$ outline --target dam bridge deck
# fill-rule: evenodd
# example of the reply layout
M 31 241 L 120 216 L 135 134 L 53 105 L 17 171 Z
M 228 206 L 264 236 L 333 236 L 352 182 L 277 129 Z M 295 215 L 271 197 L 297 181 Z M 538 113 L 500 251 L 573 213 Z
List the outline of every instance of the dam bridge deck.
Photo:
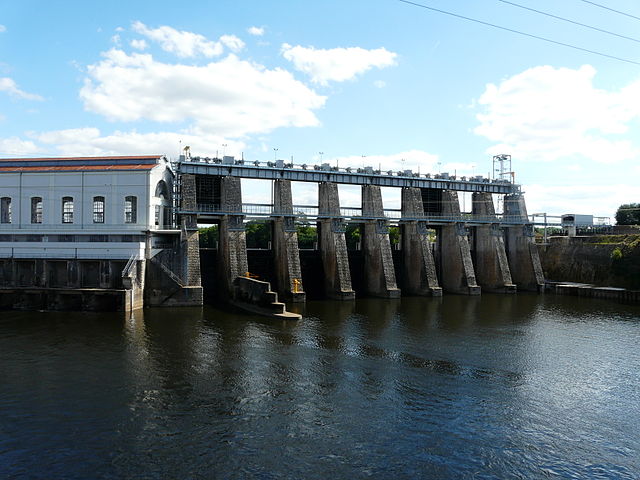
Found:
M 520 193 L 520 185 L 501 179 L 490 179 L 479 176 L 469 178 L 450 176 L 446 173 L 434 174 L 420 174 L 410 170 L 398 171 L 375 169 L 371 167 L 353 168 L 349 167 L 343 168 L 333 167 L 328 164 L 313 165 L 286 163 L 280 159 L 274 162 L 249 162 L 228 157 L 221 159 L 213 158 L 191 157 L 187 159 L 181 159 L 176 165 L 177 171 L 182 174 L 205 175 L 222 177 L 229 176 L 249 179 L 272 180 L 286 180 L 298 182 L 311 182 L 315 183 L 328 182 L 349 185 L 372 185 L 382 187 L 414 187 L 424 189 L 432 189 L 499 194 L 511 194 Z

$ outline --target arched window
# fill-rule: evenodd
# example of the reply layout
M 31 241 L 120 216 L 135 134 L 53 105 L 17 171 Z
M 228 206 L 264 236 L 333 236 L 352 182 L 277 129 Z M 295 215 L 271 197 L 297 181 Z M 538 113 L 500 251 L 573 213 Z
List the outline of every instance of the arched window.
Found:
M 104 223 L 104 217 L 105 198 L 102 196 L 93 197 L 93 223 Z
M 2 197 L 0 200 L 0 223 L 11 223 L 11 197 Z
M 38 224 L 43 223 L 43 203 L 41 197 L 31 197 L 31 223 Z
M 124 213 L 125 217 L 125 223 L 137 223 L 137 196 L 126 196 L 125 199 Z
M 62 197 L 62 223 L 73 223 L 74 205 L 72 197 Z

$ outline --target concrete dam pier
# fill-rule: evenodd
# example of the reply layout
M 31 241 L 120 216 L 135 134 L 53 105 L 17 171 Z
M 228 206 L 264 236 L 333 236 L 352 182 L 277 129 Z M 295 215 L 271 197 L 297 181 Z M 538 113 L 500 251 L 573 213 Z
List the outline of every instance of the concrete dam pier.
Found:
M 391 299 L 406 295 L 439 296 L 444 293 L 479 295 L 482 291 L 511 294 L 517 291 L 543 291 L 544 279 L 530 221 L 527 215 L 524 198 L 518 185 L 501 180 L 493 181 L 479 177 L 457 179 L 448 175 L 420 176 L 407 171 L 393 175 L 368 168 L 339 170 L 325 164 L 312 170 L 279 161 L 262 166 L 227 157 L 221 160 L 183 157 L 177 168 L 180 187 L 177 217 L 201 224 L 218 224 L 218 244 L 215 263 L 217 274 L 215 288 L 220 298 L 233 298 L 235 278 L 249 275 L 245 226 L 248 217 L 270 224 L 271 238 L 269 280 L 280 299 L 301 304 L 307 297 L 303 277 L 309 278 L 310 272 L 303 271 L 295 224 L 303 217 L 305 222 L 314 219 L 317 229 L 317 250 L 321 266 L 313 271 L 314 280 L 321 276 L 322 298 L 353 300 L 356 294 Z M 242 201 L 241 177 L 272 181 L 273 202 L 269 204 L 247 204 Z M 295 205 L 292 200 L 291 182 L 312 182 L 317 184 L 318 194 L 317 206 Z M 338 188 L 340 184 L 360 185 L 361 207 L 341 208 Z M 381 187 L 394 187 L 401 189 L 401 209 L 392 211 L 384 209 Z M 354 224 L 359 228 L 360 240 L 355 251 L 347 249 L 346 226 Z M 468 213 L 460 211 L 459 191 L 472 193 L 472 211 Z M 393 249 L 389 233 L 390 224 L 400 229 L 400 243 Z M 502 196 L 504 214 L 496 214 L 493 195 Z M 189 240 L 197 244 L 197 231 Z M 191 256 L 196 254 L 196 248 L 189 250 Z

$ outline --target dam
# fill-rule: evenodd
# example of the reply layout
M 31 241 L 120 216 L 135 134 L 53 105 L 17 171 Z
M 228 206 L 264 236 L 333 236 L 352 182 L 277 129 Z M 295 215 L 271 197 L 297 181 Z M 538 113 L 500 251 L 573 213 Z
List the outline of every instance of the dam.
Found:
M 186 152 L 174 163 L 161 156 L 0 159 L 0 195 L 2 199 L 2 223 L 0 227 L 0 301 L 2 305 L 52 309 L 69 307 L 99 309 L 110 303 L 118 310 L 130 310 L 144 306 L 183 306 L 203 304 L 203 269 L 209 268 L 201 258 L 199 224 L 218 224 L 218 244 L 215 255 L 215 293 L 218 298 L 232 300 L 240 294 L 250 275 L 247 250 L 246 221 L 253 218 L 268 223 L 271 234 L 271 287 L 281 300 L 300 304 L 307 300 L 304 278 L 311 277 L 301 262 L 297 225 L 302 220 L 316 224 L 318 263 L 312 276 L 320 281 L 323 298 L 351 301 L 357 295 L 393 299 L 402 295 L 439 296 L 444 293 L 479 295 L 483 291 L 509 294 L 519 291 L 542 291 L 544 278 L 521 187 L 510 178 L 458 177 L 444 173 L 431 174 L 363 168 L 340 168 L 327 165 L 299 165 L 279 160 L 271 162 L 246 161 L 229 156 L 221 158 L 193 157 Z M 261 205 L 243 202 L 242 179 L 257 179 L 272 183 L 272 201 Z M 360 232 L 358 251 L 361 267 L 356 282 L 345 236 L 346 226 L 357 224 Z M 293 202 L 292 181 L 317 185 L 318 199 L 316 205 L 299 205 Z M 350 185 L 360 187 L 361 206 L 341 207 L 338 185 Z M 387 209 L 383 204 L 381 188 L 392 188 L 400 190 L 401 209 Z M 458 192 L 472 194 L 472 212 L 461 212 Z M 400 244 L 392 246 L 389 234 L 390 225 L 400 229 Z M 499 197 L 504 211 L 496 213 L 493 197 Z
M 399 172 L 375 170 L 371 167 L 338 169 L 327 164 L 308 166 L 278 161 L 262 163 L 239 160 L 229 157 L 218 159 L 182 156 L 177 165 L 179 183 L 178 216 L 192 246 L 189 251 L 197 253 L 197 224 L 216 222 L 219 226 L 219 242 L 217 253 L 219 288 L 230 295 L 234 279 L 248 272 L 245 219 L 258 218 L 271 224 L 274 284 L 280 297 L 292 302 L 305 302 L 296 226 L 297 219 L 316 220 L 325 298 L 344 300 L 355 298 L 344 231 L 347 224 L 358 224 L 360 228 L 365 280 L 360 295 L 395 299 L 402 294 L 440 296 L 442 292 L 475 295 L 483 291 L 512 293 L 517 290 L 540 291 L 544 281 L 534 237 L 533 225 L 528 217 L 524 198 L 519 185 L 503 179 L 491 180 L 482 177 L 458 178 L 446 174 L 420 175 L 408 170 Z M 257 179 L 272 182 L 273 200 L 272 204 L 250 204 L 242 202 L 242 178 Z M 295 205 L 292 200 L 292 182 L 315 183 L 318 189 L 318 205 Z M 361 207 L 341 208 L 338 186 L 343 184 L 361 187 Z M 399 211 L 385 210 L 382 200 L 381 187 L 401 189 L 401 207 Z M 401 233 L 399 265 L 395 265 L 389 235 L 389 225 L 397 225 Z M 472 213 L 461 212 L 457 192 L 472 192 Z M 493 199 L 494 194 L 503 197 L 504 213 L 496 215 Z M 189 264 L 196 268 L 201 264 L 194 258 Z M 436 240 L 433 246 L 429 239 L 434 231 Z M 402 281 L 404 290 L 398 288 L 398 280 Z M 196 279 L 201 272 L 193 272 Z

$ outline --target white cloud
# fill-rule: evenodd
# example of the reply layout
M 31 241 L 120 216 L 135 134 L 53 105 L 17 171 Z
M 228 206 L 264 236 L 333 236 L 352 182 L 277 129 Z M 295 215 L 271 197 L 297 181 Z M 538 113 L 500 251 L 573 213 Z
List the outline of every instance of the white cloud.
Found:
M 377 80 L 373 82 L 373 83 L 376 88 L 383 88 L 386 86 L 386 82 L 381 80 Z
M 143 39 L 132 39 L 130 43 L 131 47 L 132 47 L 138 50 L 144 50 L 148 48 L 148 46 L 147 42 Z
M 0 138 L 0 151 L 3 156 L 12 156 L 29 155 L 37 153 L 41 151 L 37 145 L 33 142 L 28 140 L 24 140 L 17 137 L 11 137 L 7 138 Z
M 168 131 L 162 132 L 140 133 L 134 130 L 126 132 L 118 131 L 104 135 L 97 128 L 88 127 L 82 128 L 41 132 L 31 132 L 27 134 L 28 139 L 23 139 L 16 137 L 0 138 L 0 153 L 15 155 L 27 155 L 36 153 L 61 156 L 100 155 L 157 154 L 163 154 L 174 157 L 179 154 L 180 146 L 190 145 L 194 153 L 203 156 L 214 156 L 221 145 L 226 144 L 225 150 L 226 154 L 239 156 L 245 147 L 244 143 L 212 134 L 195 134 L 188 132 L 174 132 Z
M 606 163 L 636 158 L 640 152 L 639 145 L 622 136 L 628 132 L 630 121 L 640 118 L 640 81 L 635 82 L 618 91 L 609 91 L 595 88 L 593 82 L 596 72 L 593 67 L 586 65 L 576 70 L 546 66 L 535 67 L 502 81 L 499 85 L 489 84 L 477 103 L 485 110 L 476 116 L 480 123 L 475 129 L 475 133 L 498 143 L 489 149 L 490 153 L 509 153 L 522 160 L 547 161 L 580 157 Z
M 573 185 L 569 184 L 552 186 L 536 184 L 530 185 L 523 185 L 527 206 L 528 213 L 546 212 L 550 215 L 558 215 L 569 213 L 610 217 L 613 224 L 616 211 L 619 205 L 632 202 L 637 198 L 637 185 L 621 184 Z
M 136 32 L 160 44 L 161 48 L 168 52 L 173 53 L 182 58 L 193 57 L 200 55 L 209 58 L 223 54 L 223 44 L 220 42 L 214 42 L 201 35 L 186 31 L 180 31 L 168 26 L 164 26 L 154 29 L 149 28 L 141 22 L 137 21 L 132 24 L 132 29 Z
M 293 78 L 290 73 L 281 69 L 270 70 L 260 65 L 241 60 L 232 54 L 220 61 L 201 66 L 163 63 L 156 61 L 148 54 L 128 54 L 120 50 L 113 49 L 103 54 L 104 60 L 87 67 L 88 77 L 79 93 L 86 109 L 114 120 L 135 121 L 144 119 L 160 122 L 172 123 L 191 121 L 196 130 L 204 132 L 214 131 L 219 135 L 236 137 L 259 132 L 267 132 L 279 127 L 290 126 L 300 127 L 315 126 L 320 124 L 313 111 L 323 106 L 326 99 Z
M 250 26 L 247 30 L 248 33 L 254 36 L 260 36 L 264 35 L 265 31 L 264 27 L 263 27 L 252 26 L 251 28 Z
M 407 169 L 422 173 L 435 172 L 439 156 L 420 150 L 411 150 L 393 154 L 381 155 L 383 154 L 369 155 L 365 157 L 356 155 L 334 157 L 324 154 L 322 161 L 319 155 L 313 157 L 311 164 L 329 163 L 332 167 L 337 165 L 341 168 L 349 167 L 358 168 L 369 166 L 379 168 L 385 173 L 389 170 L 397 171 Z M 268 182 L 243 180 L 243 196 L 247 202 L 262 203 L 270 201 L 270 187 Z M 318 198 L 318 185 L 304 182 L 292 182 L 292 191 L 295 205 L 310 205 L 317 204 Z M 361 186 L 339 185 L 339 195 L 341 207 L 361 207 Z M 385 208 L 400 208 L 400 188 L 382 188 L 383 203 Z M 265 153 L 271 148 L 265 148 Z
M 220 38 L 220 42 L 232 51 L 236 53 L 240 51 L 245 47 L 245 43 L 240 39 L 236 36 L 232 35 L 222 35 Z
M 284 58 L 292 62 L 296 69 L 305 73 L 311 77 L 312 82 L 327 86 L 329 81 L 343 81 L 352 79 L 356 76 L 373 68 L 382 68 L 395 65 L 397 54 L 382 48 L 368 50 L 358 47 L 326 49 L 317 49 L 313 47 L 292 46 L 287 44 L 282 44 L 282 54 Z
M 34 94 L 29 93 L 24 91 L 19 88 L 13 79 L 6 77 L 0 77 L 0 92 L 5 91 L 11 96 L 18 98 L 29 100 L 36 100 L 40 101 L 44 99 L 40 95 Z
M 119 34 L 116 34 L 112 36 L 110 40 L 114 45 L 119 46 L 121 43 L 121 38 Z
M 411 170 L 415 173 L 419 172 L 423 174 L 431 172 L 435 172 L 439 157 L 434 154 L 419 150 L 410 150 L 393 154 L 386 155 L 374 154 L 376 155 L 330 157 L 324 156 L 323 162 L 330 163 L 333 167 L 337 161 L 340 168 L 346 167 L 361 168 L 364 166 L 370 166 L 385 172 L 389 170 L 397 171 L 402 170 Z M 315 160 L 320 163 L 319 159 Z
M 6 27 L 4 25 L 0 24 L 0 33 L 2 33 L 6 31 Z

